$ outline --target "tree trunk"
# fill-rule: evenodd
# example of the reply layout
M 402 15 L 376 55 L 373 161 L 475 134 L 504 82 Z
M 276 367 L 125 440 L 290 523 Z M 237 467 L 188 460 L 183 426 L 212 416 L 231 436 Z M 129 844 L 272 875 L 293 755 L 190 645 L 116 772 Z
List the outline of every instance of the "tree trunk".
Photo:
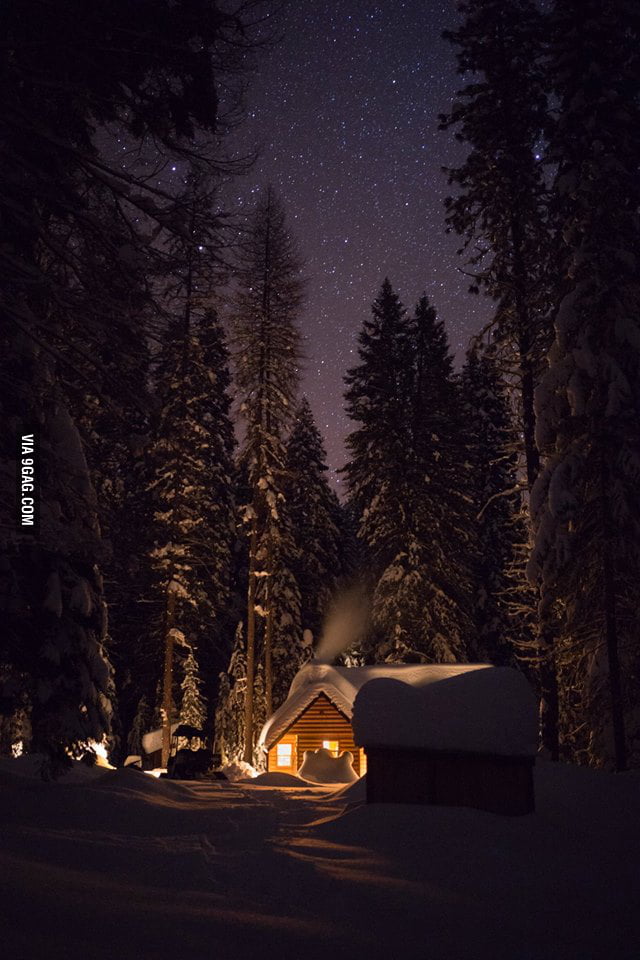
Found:
M 273 712 L 273 675 L 272 662 L 273 628 L 274 614 L 271 603 L 271 590 L 267 587 L 268 602 L 265 630 L 265 696 L 266 718 L 269 719 Z
M 247 633 L 246 666 L 245 717 L 244 759 L 248 764 L 253 764 L 253 733 L 254 701 L 255 657 L 255 610 L 256 588 L 256 555 L 258 539 L 257 520 L 254 516 L 252 523 L 249 554 L 248 591 L 247 600 Z
M 173 673 L 173 654 L 174 640 L 172 631 L 175 625 L 175 617 L 176 595 L 172 589 L 170 580 L 167 598 L 165 642 L 165 653 L 163 679 L 163 706 L 162 729 L 162 766 L 166 767 L 168 763 L 170 748 L 172 715 L 171 717 Z
M 606 458 L 602 458 L 600 480 L 604 529 L 602 562 L 603 566 L 603 594 L 606 644 L 607 650 L 610 695 L 616 772 L 627 770 L 627 756 L 619 658 L 618 630 L 616 606 L 615 576 L 611 548 L 612 522 L 609 503 L 607 466 Z
M 522 427 L 528 492 L 530 496 L 540 468 L 540 457 L 535 438 L 536 417 L 535 412 L 535 386 L 536 374 L 532 353 L 533 344 L 530 309 L 527 297 L 527 275 L 523 251 L 524 237 L 519 217 L 513 216 L 511 220 L 511 234 L 513 250 L 514 301 L 515 307 L 522 410 Z M 538 673 L 540 689 L 540 737 L 542 746 L 547 750 L 552 760 L 559 760 L 559 708 L 557 674 L 555 662 L 553 632 L 548 624 L 540 623 L 538 627 L 541 661 Z
M 548 752 L 550 759 L 555 761 L 559 760 L 559 711 L 557 674 L 553 652 L 553 640 L 549 630 L 542 626 L 538 629 L 542 660 L 538 670 L 538 678 L 540 686 L 540 708 L 539 727 L 541 744 Z

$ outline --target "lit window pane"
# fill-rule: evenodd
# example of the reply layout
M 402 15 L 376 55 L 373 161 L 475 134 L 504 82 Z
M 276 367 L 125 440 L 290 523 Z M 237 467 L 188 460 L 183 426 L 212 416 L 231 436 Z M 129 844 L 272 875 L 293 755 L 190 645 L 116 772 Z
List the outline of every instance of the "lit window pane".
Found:
M 331 752 L 334 757 L 337 757 L 339 752 L 339 742 L 331 740 L 323 740 L 322 744 L 323 748 Z
M 292 766 L 292 751 L 293 745 L 290 743 L 278 743 L 276 749 L 276 760 L 277 766 L 282 767 L 280 766 L 288 767 Z

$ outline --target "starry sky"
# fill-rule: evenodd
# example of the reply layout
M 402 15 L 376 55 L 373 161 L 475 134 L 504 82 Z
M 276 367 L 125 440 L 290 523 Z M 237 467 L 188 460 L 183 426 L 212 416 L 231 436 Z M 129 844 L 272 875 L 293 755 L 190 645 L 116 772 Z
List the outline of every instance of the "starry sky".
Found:
M 285 0 L 282 22 L 285 32 L 280 43 L 260 52 L 248 97 L 249 114 L 241 133 L 247 147 L 259 145 L 259 156 L 249 175 L 236 182 L 238 204 L 248 207 L 266 182 L 275 186 L 286 205 L 291 231 L 298 240 L 309 282 L 307 300 L 301 322 L 307 356 L 301 389 L 307 394 L 326 444 L 332 481 L 339 485 L 336 471 L 345 461 L 344 438 L 351 428 L 342 406 L 344 372 L 357 361 L 356 336 L 386 275 L 409 309 L 425 291 L 447 325 L 452 349 L 461 361 L 469 337 L 479 329 L 490 308 L 486 300 L 467 294 L 468 281 L 460 272 L 459 239 L 445 234 L 443 201 L 449 190 L 441 166 L 458 164 L 464 153 L 451 134 L 437 131 L 437 114 L 447 111 L 462 79 L 455 74 L 454 50 L 440 34 L 458 23 L 454 0 L 384 0 Z

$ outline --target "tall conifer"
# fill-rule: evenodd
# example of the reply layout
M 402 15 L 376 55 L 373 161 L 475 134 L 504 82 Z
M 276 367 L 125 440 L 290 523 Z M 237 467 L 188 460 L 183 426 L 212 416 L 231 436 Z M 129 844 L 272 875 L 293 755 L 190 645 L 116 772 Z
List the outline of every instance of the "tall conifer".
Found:
M 637 633 L 640 560 L 640 273 L 638 268 L 640 187 L 637 173 L 640 162 L 640 14 L 636 5 L 617 0 L 556 0 L 551 21 L 550 72 L 560 107 L 550 151 L 558 169 L 555 192 L 564 246 L 564 293 L 555 317 L 555 340 L 549 356 L 549 369 L 536 393 L 537 437 L 544 463 L 531 498 L 536 537 L 529 572 L 541 595 L 541 618 L 559 617 L 561 625 L 557 655 L 560 666 L 562 705 L 566 719 L 578 718 L 586 735 L 575 745 L 597 765 L 613 763 L 619 771 L 638 758 L 638 675 L 640 656 Z
M 254 683 L 256 676 L 257 629 L 256 612 L 264 613 L 264 685 L 267 714 L 273 709 L 273 638 L 276 613 L 273 591 L 274 575 L 285 532 L 284 496 L 285 437 L 293 415 L 300 365 L 300 333 L 297 325 L 303 293 L 300 262 L 293 240 L 286 227 L 284 208 L 272 189 L 267 188 L 260 200 L 241 244 L 237 267 L 237 287 L 232 314 L 235 367 L 241 414 L 247 427 L 241 457 L 246 470 L 251 499 L 242 509 L 249 536 L 249 557 L 246 634 L 247 673 L 245 715 L 245 760 L 252 763 L 255 728 L 254 703 Z

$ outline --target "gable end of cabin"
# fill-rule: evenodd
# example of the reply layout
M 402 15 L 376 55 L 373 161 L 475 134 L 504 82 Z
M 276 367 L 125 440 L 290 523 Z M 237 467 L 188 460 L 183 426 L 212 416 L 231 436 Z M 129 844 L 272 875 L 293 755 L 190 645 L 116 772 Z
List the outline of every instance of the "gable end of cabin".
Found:
M 300 714 L 268 749 L 268 771 L 296 774 L 304 759 L 304 752 L 308 750 L 315 751 L 325 746 L 337 756 L 348 750 L 352 753 L 354 770 L 360 777 L 365 771 L 365 763 L 364 752 L 355 745 L 351 722 L 335 705 L 325 693 L 320 693 Z

